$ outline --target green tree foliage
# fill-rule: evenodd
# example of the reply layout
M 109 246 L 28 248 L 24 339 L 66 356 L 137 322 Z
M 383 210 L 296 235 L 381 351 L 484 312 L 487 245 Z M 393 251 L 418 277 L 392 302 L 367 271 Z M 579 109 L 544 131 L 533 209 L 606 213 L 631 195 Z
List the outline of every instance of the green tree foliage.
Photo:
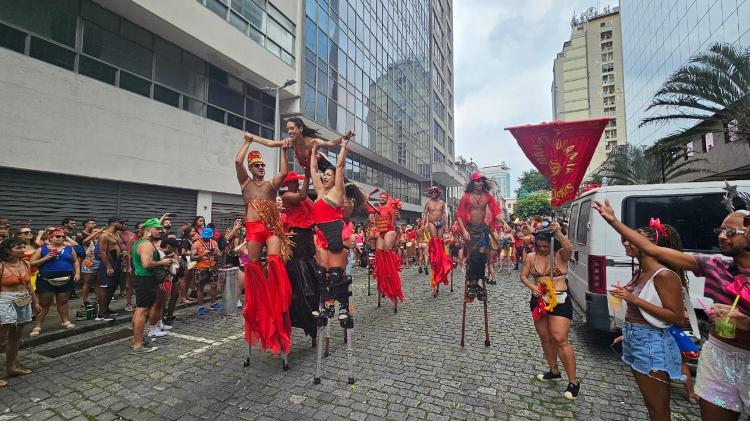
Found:
M 524 219 L 539 215 L 550 215 L 552 210 L 549 195 L 546 193 L 532 193 L 518 199 L 515 208 L 515 213 L 519 218 Z
M 640 125 L 672 123 L 676 123 L 683 126 L 687 123 L 690 127 L 670 134 L 657 142 L 654 148 L 659 152 L 666 152 L 685 147 L 686 143 L 706 133 L 717 131 L 716 127 L 720 127 L 729 134 L 748 141 L 750 132 L 750 49 L 741 49 L 728 44 L 717 43 L 711 46 L 707 51 L 699 53 L 691 58 L 689 63 L 676 71 L 657 92 L 647 110 L 658 112 L 655 116 L 644 118 Z
M 518 180 L 519 186 L 516 192 L 517 196 L 519 199 L 533 193 L 544 191 L 552 191 L 549 183 L 542 174 L 535 170 L 528 170 L 523 172 L 521 176 Z
M 611 150 L 604 163 L 593 172 L 591 179 L 609 178 L 608 184 L 613 185 L 656 184 L 668 181 L 676 177 L 686 174 L 701 171 L 694 169 L 686 168 L 686 165 L 701 161 L 703 159 L 684 159 L 684 153 L 663 153 L 653 156 L 645 153 L 643 148 L 628 144 L 618 146 Z

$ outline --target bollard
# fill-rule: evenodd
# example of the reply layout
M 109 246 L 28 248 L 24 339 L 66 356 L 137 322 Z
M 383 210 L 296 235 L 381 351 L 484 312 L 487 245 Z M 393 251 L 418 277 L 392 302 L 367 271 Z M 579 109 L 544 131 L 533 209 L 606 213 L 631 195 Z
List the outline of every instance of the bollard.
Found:
M 219 269 L 219 279 L 222 289 L 222 299 L 223 315 L 236 315 L 238 310 L 237 306 L 238 296 L 239 268 L 235 267 L 225 268 Z

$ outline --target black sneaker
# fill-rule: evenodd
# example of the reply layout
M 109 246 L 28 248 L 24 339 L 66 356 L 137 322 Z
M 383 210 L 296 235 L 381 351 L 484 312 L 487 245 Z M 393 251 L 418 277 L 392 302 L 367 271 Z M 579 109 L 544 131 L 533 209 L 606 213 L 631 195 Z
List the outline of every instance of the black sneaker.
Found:
M 426 265 L 424 268 L 424 271 L 425 275 L 429 275 L 429 271 Z
M 478 285 L 473 284 L 469 284 L 467 288 L 466 295 L 471 298 L 475 298 L 478 294 L 479 293 L 479 289 Z
M 551 370 L 547 372 L 542 374 L 537 374 L 537 379 L 544 382 L 551 381 L 558 381 L 562 379 L 561 372 L 554 373 L 553 374 Z
M 563 395 L 566 399 L 571 400 L 575 400 L 579 395 L 580 386 L 580 382 L 578 379 L 576 383 L 577 384 L 569 383 Z
M 419 266 L 418 269 L 418 273 L 420 274 L 424 273 L 423 272 L 422 266 Z

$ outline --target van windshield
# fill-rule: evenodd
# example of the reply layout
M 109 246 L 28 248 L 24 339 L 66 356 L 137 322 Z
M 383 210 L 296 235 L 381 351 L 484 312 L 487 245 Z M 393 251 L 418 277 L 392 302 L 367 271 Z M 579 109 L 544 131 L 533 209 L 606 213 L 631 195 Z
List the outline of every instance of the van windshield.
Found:
M 681 237 L 684 251 L 707 253 L 719 253 L 717 236 L 712 231 L 714 227 L 719 227 L 728 213 L 722 204 L 723 194 L 719 193 L 700 193 L 702 194 L 666 196 L 632 197 L 626 198 L 623 203 L 622 214 L 622 219 L 625 224 L 632 228 L 648 226 L 650 218 L 659 218 L 661 223 L 671 225 L 676 228 Z M 736 199 L 734 203 L 736 209 L 743 209 L 745 205 Z

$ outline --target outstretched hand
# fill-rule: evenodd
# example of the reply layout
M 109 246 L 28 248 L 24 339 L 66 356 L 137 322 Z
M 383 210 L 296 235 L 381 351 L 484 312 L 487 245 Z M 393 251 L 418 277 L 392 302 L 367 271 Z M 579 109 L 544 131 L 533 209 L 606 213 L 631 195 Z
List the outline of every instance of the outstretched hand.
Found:
M 244 137 L 244 141 L 248 143 L 252 143 L 254 139 L 252 135 L 248 132 L 245 132 Z
M 613 208 L 610 204 L 609 200 L 606 198 L 603 204 L 594 200 L 591 207 L 596 210 L 602 217 L 606 222 L 610 223 L 616 220 L 615 213 Z
M 350 130 L 346 131 L 348 132 L 343 136 L 344 141 L 348 141 L 348 140 L 356 135 L 354 131 L 350 129 Z

